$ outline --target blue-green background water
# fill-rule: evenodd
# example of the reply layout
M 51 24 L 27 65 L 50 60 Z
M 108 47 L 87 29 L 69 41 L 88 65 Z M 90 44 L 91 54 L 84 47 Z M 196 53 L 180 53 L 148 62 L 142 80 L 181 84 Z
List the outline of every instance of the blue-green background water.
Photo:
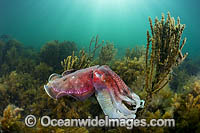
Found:
M 0 0 L 0 34 L 8 34 L 27 45 L 38 48 L 45 44 L 45 42 L 52 40 L 59 40 L 61 41 L 66 40 L 75 41 L 79 46 L 88 47 L 88 44 L 92 36 L 99 34 L 101 40 L 109 40 L 113 42 L 117 48 L 125 49 L 128 47 L 133 47 L 138 44 L 141 45 L 145 45 L 146 41 L 146 31 L 149 27 L 148 17 L 151 16 L 153 20 L 157 15 L 160 19 L 161 13 L 167 14 L 168 10 L 174 18 L 180 15 L 181 23 L 186 24 L 186 28 L 183 35 L 187 37 L 187 44 L 185 47 L 185 51 L 189 51 L 191 56 L 197 56 L 200 48 L 200 43 L 199 39 L 200 33 L 199 27 L 200 21 L 199 14 L 200 12 L 198 0 Z

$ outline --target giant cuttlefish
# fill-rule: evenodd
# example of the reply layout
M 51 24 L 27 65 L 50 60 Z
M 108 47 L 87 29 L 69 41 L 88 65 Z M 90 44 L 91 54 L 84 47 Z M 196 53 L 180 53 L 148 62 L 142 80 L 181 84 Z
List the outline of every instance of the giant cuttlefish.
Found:
M 50 76 L 47 85 L 43 85 L 45 90 L 49 96 L 55 99 L 57 99 L 63 96 L 70 96 L 74 98 L 79 100 L 83 100 L 89 97 L 94 93 L 95 93 L 97 99 L 104 113 L 104 114 L 109 116 L 109 118 L 135 118 L 136 116 L 135 114 L 138 108 L 143 108 L 144 106 L 144 101 L 139 99 L 141 98 L 133 92 L 123 81 L 116 73 L 111 70 L 108 66 L 104 65 L 105 66 L 95 66 L 88 68 L 75 71 L 74 70 L 70 71 L 65 71 L 62 75 L 56 74 L 55 73 Z M 130 109 L 128 108 L 126 104 L 132 108 Z

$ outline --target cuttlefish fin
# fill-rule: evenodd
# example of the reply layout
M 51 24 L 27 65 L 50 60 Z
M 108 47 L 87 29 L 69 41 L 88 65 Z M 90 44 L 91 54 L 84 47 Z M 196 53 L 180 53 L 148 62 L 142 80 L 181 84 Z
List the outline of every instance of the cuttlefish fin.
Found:
M 67 75 L 76 71 L 75 69 L 69 69 L 71 70 L 67 70 L 62 73 L 62 77 L 63 76 Z
M 44 88 L 47 94 L 52 98 L 56 100 L 58 98 L 56 98 L 58 94 L 59 93 L 55 91 L 47 85 L 44 85 Z
M 63 76 L 55 73 L 54 73 L 50 75 L 48 81 L 52 81 L 58 78 L 61 78 Z

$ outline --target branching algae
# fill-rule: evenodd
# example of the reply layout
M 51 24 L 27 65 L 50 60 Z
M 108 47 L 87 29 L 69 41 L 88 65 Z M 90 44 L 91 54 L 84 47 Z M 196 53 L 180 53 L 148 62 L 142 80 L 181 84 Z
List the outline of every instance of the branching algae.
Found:
M 181 44 L 181 38 L 185 25 L 180 24 L 180 18 L 177 19 L 177 24 L 175 24 L 175 20 L 171 17 L 169 13 L 167 18 L 165 22 L 165 19 L 163 14 L 160 22 L 156 17 L 155 22 L 154 26 L 150 17 L 149 19 L 151 30 L 151 36 L 148 30 L 147 33 L 147 37 L 146 58 L 146 82 L 145 91 L 147 92 L 147 96 L 146 98 L 147 102 L 151 99 L 152 95 L 156 93 L 165 86 L 167 85 L 170 79 L 170 71 L 171 73 L 173 67 L 178 65 L 187 57 L 188 53 L 187 53 L 183 55 L 181 51 L 186 42 L 186 38 L 185 37 Z M 150 44 L 151 46 L 151 50 L 149 50 L 150 48 Z M 149 60 L 149 56 L 150 54 L 150 58 Z

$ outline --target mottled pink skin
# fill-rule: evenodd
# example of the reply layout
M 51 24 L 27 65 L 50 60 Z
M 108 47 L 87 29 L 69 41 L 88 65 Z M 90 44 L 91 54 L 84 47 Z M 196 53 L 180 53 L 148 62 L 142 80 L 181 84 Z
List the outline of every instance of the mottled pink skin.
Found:
M 117 101 L 122 100 L 118 97 L 120 96 L 118 95 L 125 94 L 129 95 L 130 93 L 130 91 L 127 86 L 120 78 L 116 73 L 111 70 L 108 66 L 104 65 L 105 66 L 102 66 L 97 69 L 92 73 L 94 73 L 93 76 L 93 80 L 94 86 L 97 91 L 99 91 L 98 89 L 104 88 L 104 89 L 106 88 L 110 93 L 114 93 L 115 97 Z
M 57 78 L 49 82 L 47 85 L 51 90 L 55 99 L 65 95 L 68 95 L 80 100 L 83 100 L 87 98 L 92 95 L 95 91 L 101 91 L 101 89 L 106 89 L 111 93 L 115 94 L 115 98 L 118 102 L 120 100 L 119 95 L 124 94 L 130 94 L 130 92 L 128 88 L 125 84 L 116 73 L 115 73 L 107 66 L 102 66 L 100 67 L 98 66 L 88 68 L 79 70 L 70 74 L 62 76 L 61 78 Z
M 93 77 L 93 70 L 98 66 L 94 66 L 96 67 L 93 67 L 76 71 L 76 72 L 66 75 L 63 76 L 63 77 L 55 79 L 51 81 L 46 85 L 49 87 L 51 87 L 52 91 L 55 93 L 56 97 L 55 97 L 56 99 L 62 96 L 67 95 L 68 95 L 80 100 L 83 100 L 87 98 L 93 94 L 95 90 L 93 84 L 92 75 Z

